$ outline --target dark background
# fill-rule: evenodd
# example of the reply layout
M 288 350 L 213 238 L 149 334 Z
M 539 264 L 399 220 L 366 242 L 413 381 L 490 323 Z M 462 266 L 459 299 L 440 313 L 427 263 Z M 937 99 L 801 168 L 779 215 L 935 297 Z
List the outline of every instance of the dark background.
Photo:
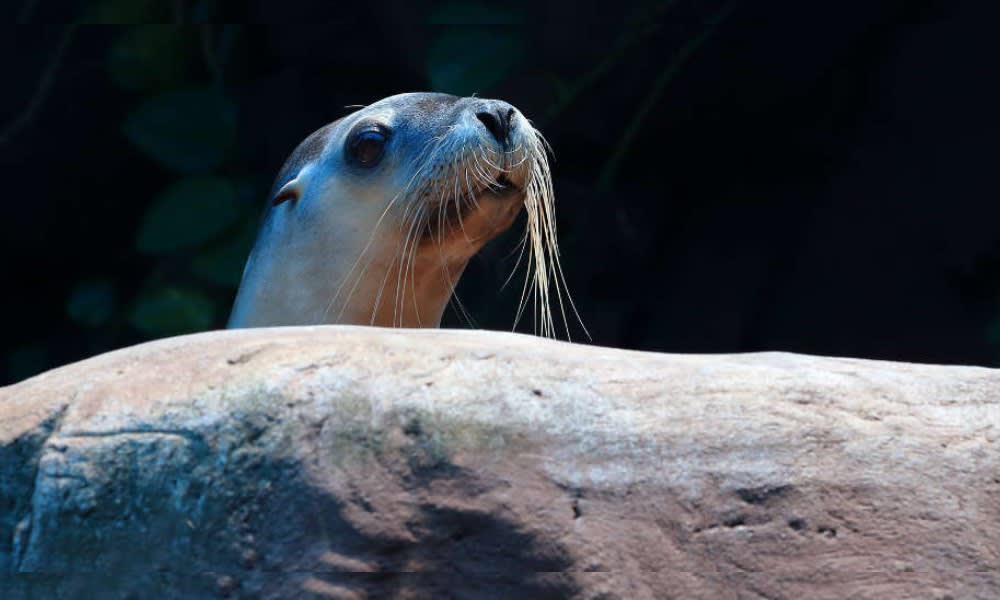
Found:
M 996 365 L 1000 359 L 1000 164 L 998 11 L 991 2 L 932 1 L 844 3 L 675 0 L 629 4 L 566 2 L 494 5 L 455 2 L 281 3 L 282 17 L 316 23 L 339 18 L 337 26 L 17 27 L 1 37 L 0 160 L 3 188 L 1 382 L 11 382 L 65 362 L 157 337 L 223 326 L 269 185 L 287 154 L 312 130 L 346 113 L 345 105 L 365 104 L 402 91 L 431 90 L 505 98 L 542 128 L 555 150 L 554 174 L 564 268 L 582 318 L 597 345 L 674 352 L 790 351 L 901 360 Z M 20 21 L 42 22 L 71 12 L 81 21 L 262 19 L 265 3 L 108 1 L 78 3 L 37 0 L 10 7 Z M 521 223 L 472 261 L 458 292 L 479 328 L 510 329 L 520 286 L 500 287 L 513 265 Z M 507 21 L 506 28 L 436 25 L 474 20 Z M 469 326 L 449 312 L 447 326 Z M 570 14 L 580 25 L 555 27 Z

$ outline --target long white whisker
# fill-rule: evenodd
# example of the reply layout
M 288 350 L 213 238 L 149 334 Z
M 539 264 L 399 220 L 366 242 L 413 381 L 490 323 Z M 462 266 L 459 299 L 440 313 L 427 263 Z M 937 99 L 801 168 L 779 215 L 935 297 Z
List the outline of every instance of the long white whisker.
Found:
M 409 248 L 412 243 L 414 247 L 418 240 L 419 223 L 426 208 L 422 205 L 417 208 L 411 224 L 404 239 L 403 250 L 399 268 L 397 272 L 397 282 L 395 291 L 393 324 L 395 325 L 398 317 L 399 326 L 402 328 L 405 316 L 405 277 L 408 265 L 408 260 Z
M 414 311 L 417 327 L 421 326 L 421 321 L 415 286 L 416 280 L 415 268 L 417 247 L 419 243 L 420 233 L 423 228 L 423 223 L 422 218 L 426 211 L 426 206 L 421 206 L 417 213 L 420 217 L 420 226 L 416 229 L 411 246 L 408 269 L 410 279 Z M 404 275 L 403 285 L 405 290 L 406 275 Z
M 391 199 L 376 222 L 371 233 L 368 238 L 364 247 L 359 255 L 331 298 L 323 314 L 322 320 L 326 321 L 330 310 L 345 286 L 370 248 L 381 225 L 386 216 L 399 199 L 407 194 L 414 182 L 426 167 L 426 163 L 417 168 L 403 189 Z M 364 269 L 357 276 L 337 316 L 337 322 L 342 317 L 354 293 L 374 259 L 372 256 Z M 425 159 L 429 161 L 436 149 L 431 147 L 435 140 L 433 139 L 427 142 L 421 150 L 414 162 L 417 163 Z

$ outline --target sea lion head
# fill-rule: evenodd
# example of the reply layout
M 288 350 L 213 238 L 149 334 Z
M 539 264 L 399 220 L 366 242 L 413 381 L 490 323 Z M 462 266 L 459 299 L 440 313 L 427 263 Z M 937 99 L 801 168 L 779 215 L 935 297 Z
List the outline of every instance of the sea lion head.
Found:
M 244 272 L 229 327 L 338 323 L 407 327 L 436 327 L 469 259 L 487 242 L 508 228 L 524 206 L 528 213 L 527 245 L 534 259 L 528 263 L 536 294 L 544 294 L 546 307 L 549 278 L 556 256 L 552 190 L 544 138 L 514 106 L 499 100 L 428 93 L 410 93 L 389 97 L 352 113 L 314 132 L 290 155 L 273 186 L 264 220 Z

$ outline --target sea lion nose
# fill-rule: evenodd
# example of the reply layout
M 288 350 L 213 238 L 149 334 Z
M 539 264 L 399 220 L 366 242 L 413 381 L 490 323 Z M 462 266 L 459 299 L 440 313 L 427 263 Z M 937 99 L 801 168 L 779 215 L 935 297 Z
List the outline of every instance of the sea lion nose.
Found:
M 502 147 L 509 146 L 513 119 L 516 113 L 516 109 L 508 103 L 500 101 L 487 101 L 478 108 L 475 115 Z

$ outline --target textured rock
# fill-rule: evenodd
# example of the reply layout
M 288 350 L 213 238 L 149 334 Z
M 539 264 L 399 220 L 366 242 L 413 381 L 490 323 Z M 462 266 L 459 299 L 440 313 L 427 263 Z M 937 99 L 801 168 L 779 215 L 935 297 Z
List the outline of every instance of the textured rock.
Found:
M 781 354 L 682 356 L 618 351 L 499 333 L 322 327 L 218 332 L 165 340 L 97 357 L 0 390 L 0 597 L 145 598 L 173 597 L 348 598 L 536 597 L 623 598 L 997 598 L 1000 593 L 1000 374 L 989 369 L 902 364 Z

